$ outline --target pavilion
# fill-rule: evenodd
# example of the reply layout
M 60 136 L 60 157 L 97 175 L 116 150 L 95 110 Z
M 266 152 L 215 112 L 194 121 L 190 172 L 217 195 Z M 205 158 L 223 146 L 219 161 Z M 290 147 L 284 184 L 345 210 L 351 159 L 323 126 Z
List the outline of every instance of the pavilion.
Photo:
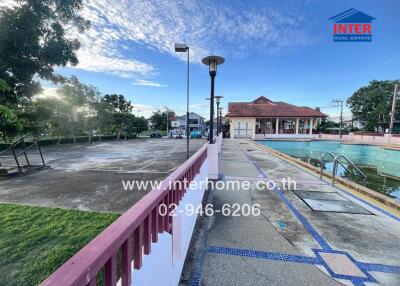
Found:
M 322 119 L 328 116 L 315 109 L 303 106 L 297 106 L 282 102 L 274 102 L 262 96 L 251 102 L 232 102 L 228 103 L 228 112 L 226 116 L 230 121 L 230 138 L 248 138 L 259 139 L 271 137 L 306 137 L 312 135 L 318 124 Z

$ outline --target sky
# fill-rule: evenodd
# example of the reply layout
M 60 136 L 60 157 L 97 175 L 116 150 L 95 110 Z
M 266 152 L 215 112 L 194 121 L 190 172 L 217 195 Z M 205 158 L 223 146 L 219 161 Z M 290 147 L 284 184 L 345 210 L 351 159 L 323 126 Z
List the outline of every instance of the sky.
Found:
M 216 95 L 223 96 L 222 106 L 226 112 L 229 101 L 251 101 L 262 95 L 274 101 L 282 101 L 297 105 L 318 107 L 333 118 L 338 116 L 339 108 L 330 106 L 333 99 L 346 100 L 359 88 L 372 80 L 391 80 L 400 78 L 400 19 L 398 15 L 400 8 L 400 0 L 362 0 L 358 1 L 340 0 L 281 0 L 277 1 L 257 0 L 230 1 L 192 0 L 181 1 L 163 0 L 86 0 L 82 15 L 92 23 L 91 28 L 84 33 L 71 35 L 80 39 L 82 46 L 78 53 L 80 63 L 74 67 L 58 68 L 57 72 L 65 76 L 76 75 L 82 82 L 96 86 L 103 93 L 116 93 L 125 95 L 135 106 L 134 113 L 143 116 L 148 116 L 157 109 L 169 108 L 179 114 L 186 113 L 186 54 L 174 53 L 174 43 L 186 43 L 190 48 L 190 110 L 209 117 L 209 102 L 204 99 L 210 96 L 210 80 L 207 67 L 201 64 L 201 58 L 210 55 L 224 56 L 226 62 L 218 68 L 216 79 Z M 350 8 L 354 8 L 374 17 L 372 42 L 351 43 L 334 42 L 332 38 L 333 25 L 329 18 Z M 0 0 L 0 4 L 10 4 L 11 0 Z M 46 83 L 47 93 L 52 91 L 52 86 Z M 344 116 L 349 117 L 350 113 L 346 107 Z

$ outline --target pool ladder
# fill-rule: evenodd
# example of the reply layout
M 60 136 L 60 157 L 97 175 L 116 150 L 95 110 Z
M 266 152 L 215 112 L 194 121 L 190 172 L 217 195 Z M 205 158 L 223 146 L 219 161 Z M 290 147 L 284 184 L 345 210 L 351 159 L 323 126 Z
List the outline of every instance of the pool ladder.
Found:
M 334 185 L 336 177 L 337 169 L 338 165 L 340 164 L 346 171 L 350 173 L 349 169 L 340 161 L 342 159 L 346 161 L 348 165 L 349 165 L 357 171 L 363 178 L 363 184 L 365 187 L 367 177 L 366 176 L 356 165 L 343 155 L 334 156 L 331 152 L 326 152 L 322 154 L 322 155 L 320 163 L 321 163 L 320 170 L 320 178 L 322 181 L 323 175 L 323 169 L 325 161 L 325 157 L 328 156 L 332 157 L 334 163 L 332 175 L 332 183 L 331 181 L 332 186 Z

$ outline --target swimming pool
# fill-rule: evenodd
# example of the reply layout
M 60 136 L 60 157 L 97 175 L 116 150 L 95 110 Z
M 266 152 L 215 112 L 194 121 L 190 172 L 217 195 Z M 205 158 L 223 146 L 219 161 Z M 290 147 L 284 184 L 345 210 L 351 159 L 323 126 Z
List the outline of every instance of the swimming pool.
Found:
M 379 146 L 355 144 L 348 144 L 335 141 L 320 140 L 316 141 L 297 141 L 275 140 L 267 140 L 263 141 L 258 141 L 259 143 L 296 158 L 301 159 L 319 167 L 322 153 L 329 152 L 335 155 L 343 155 L 359 166 L 362 171 L 367 175 L 367 187 L 395 198 L 400 199 L 400 151 L 386 148 Z M 354 176 L 346 172 L 344 168 L 338 168 L 338 175 L 359 183 L 362 179 L 358 176 Z M 328 162 L 325 167 L 328 172 L 332 172 L 333 166 L 333 162 Z

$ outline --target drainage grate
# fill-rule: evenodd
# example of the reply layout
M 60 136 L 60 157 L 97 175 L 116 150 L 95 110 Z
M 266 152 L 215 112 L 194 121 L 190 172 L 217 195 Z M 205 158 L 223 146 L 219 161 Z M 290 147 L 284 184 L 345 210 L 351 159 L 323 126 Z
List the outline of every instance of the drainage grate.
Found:
M 336 192 L 310 191 L 297 190 L 293 192 L 309 206 L 313 211 L 332 212 L 342 213 L 359 214 L 372 215 L 372 213 L 355 203 L 347 199 Z

